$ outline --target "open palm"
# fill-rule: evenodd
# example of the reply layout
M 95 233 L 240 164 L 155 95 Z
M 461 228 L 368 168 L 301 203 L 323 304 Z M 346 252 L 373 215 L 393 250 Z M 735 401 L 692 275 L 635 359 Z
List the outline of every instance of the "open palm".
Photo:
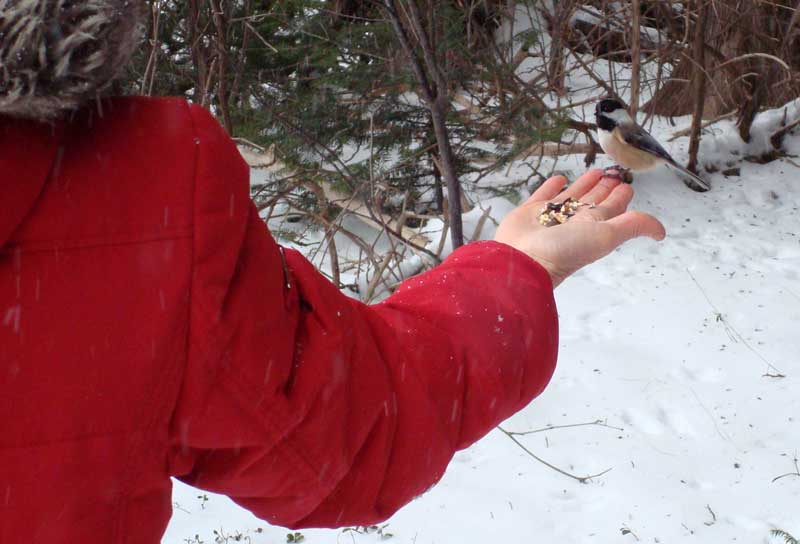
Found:
M 604 177 L 602 170 L 592 170 L 583 175 L 564 191 L 567 180 L 562 175 L 548 179 L 525 203 L 514 210 L 502 221 L 494 239 L 512 246 L 529 255 L 547 270 L 555 286 L 581 268 L 607 255 L 626 241 L 641 236 L 648 236 L 656 240 L 662 240 L 666 235 L 664 227 L 657 219 L 645 213 L 627 210 L 634 193 L 631 187 L 614 178 Z M 548 202 L 562 202 L 569 198 L 575 198 L 586 204 L 595 205 L 582 207 L 577 214 L 565 223 L 551 227 L 544 227 L 538 221 L 538 216 Z

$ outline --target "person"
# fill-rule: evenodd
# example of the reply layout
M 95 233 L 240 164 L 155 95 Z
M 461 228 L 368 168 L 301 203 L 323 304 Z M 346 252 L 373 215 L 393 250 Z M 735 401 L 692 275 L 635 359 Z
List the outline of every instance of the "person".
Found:
M 651 216 L 628 210 L 632 189 L 591 170 L 567 188 L 564 177 L 551 178 L 501 223 L 495 240 L 470 244 L 455 251 L 441 266 L 406 282 L 384 302 L 369 306 L 344 296 L 297 252 L 277 246 L 249 198 L 248 170 L 231 139 L 208 112 L 181 99 L 99 98 L 130 57 L 144 4 L 128 0 L 0 0 L 0 359 L 0 542 L 61 543 L 156 543 L 171 517 L 171 477 L 226 495 L 268 522 L 292 528 L 367 525 L 386 518 L 440 479 L 455 451 L 470 445 L 542 392 L 553 372 L 559 343 L 553 288 L 581 268 L 637 235 L 664 238 L 664 228 Z M 547 228 L 535 220 L 545 202 L 571 197 L 592 203 L 563 225 Z

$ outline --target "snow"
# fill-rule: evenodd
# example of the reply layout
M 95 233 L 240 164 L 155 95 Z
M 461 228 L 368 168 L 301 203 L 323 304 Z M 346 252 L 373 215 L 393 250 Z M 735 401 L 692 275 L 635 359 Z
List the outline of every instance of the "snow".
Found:
M 763 165 L 742 160 L 769 150 L 769 137 L 783 122 L 800 116 L 800 101 L 758 116 L 751 143 L 742 142 L 732 121 L 720 121 L 706 129 L 700 151 L 701 163 L 717 172 L 703 174 L 713 183 L 710 193 L 693 193 L 664 167 L 636 177 L 633 208 L 655 214 L 665 225 L 669 235 L 663 243 L 637 239 L 571 278 L 556 290 L 561 330 L 560 362 L 550 385 L 537 400 L 502 425 L 509 432 L 541 431 L 514 438 L 539 457 L 578 477 L 605 473 L 581 483 L 539 463 L 499 430 L 455 457 L 441 483 L 396 514 L 382 531 L 302 530 L 306 544 L 374 543 L 383 540 L 399 544 L 573 543 L 780 542 L 769 534 L 776 527 L 800 538 L 800 428 L 800 158 L 800 128 L 785 138 L 784 147 L 791 155 Z M 289 531 L 258 520 L 227 499 L 176 483 L 174 516 L 163 542 L 169 544 L 249 541 L 255 543 L 284 542 Z M 493 208 L 481 237 L 492 238 L 495 223 L 514 206 L 507 199 L 483 197 L 465 219 L 464 232 L 471 235 L 485 209 Z M 657 117 L 647 128 L 679 162 L 686 162 L 688 138 L 668 142 L 671 135 L 690 124 L 690 118 L 676 118 L 676 127 Z M 542 172 L 556 169 L 574 179 L 584 171 L 581 155 L 542 165 Z M 570 81 L 573 104 L 600 93 L 577 73 Z M 530 167 L 520 162 L 486 182 L 530 175 Z M 425 230 L 437 245 L 442 222 L 429 221 Z M 576 108 L 576 118 L 591 118 L 592 103 Z M 741 175 L 726 177 L 720 171 L 737 167 Z M 608 165 L 602 155 L 596 166 Z

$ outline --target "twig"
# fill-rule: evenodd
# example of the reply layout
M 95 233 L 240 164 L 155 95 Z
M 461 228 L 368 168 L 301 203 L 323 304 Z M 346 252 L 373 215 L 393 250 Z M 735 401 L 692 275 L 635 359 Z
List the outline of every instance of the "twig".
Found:
M 711 508 L 707 503 L 706 507 L 707 509 L 710 513 L 712 517 L 712 521 L 703 523 L 707 526 L 711 526 L 715 524 L 717 520 L 716 516 L 714 512 Z
M 787 125 L 777 131 L 771 136 L 770 141 L 774 149 L 780 149 L 782 145 L 783 138 L 790 132 L 794 129 L 800 126 L 800 117 L 798 119 Z
M 375 270 L 373 278 L 370 281 L 364 299 L 365 303 L 370 303 L 372 300 L 376 289 L 382 278 L 385 271 L 393 257 L 393 253 L 388 251 L 379 267 Z
M 786 157 L 781 157 L 782 160 L 786 162 L 799 169 L 800 169 L 800 164 L 797 163 Z
M 762 376 L 771 377 L 785 377 L 785 375 L 752 347 L 744 338 L 727 320 L 712 301 L 688 268 L 686 268 L 687 273 L 701 292 L 708 303 L 712 308 L 718 321 L 723 323 L 723 324 L 734 336 L 734 340 L 738 340 L 744 345 L 755 355 L 761 360 L 772 370 L 777 374 L 772 375 L 766 374 Z
M 594 478 L 602 476 L 611 471 L 613 467 L 593 475 L 588 475 L 583 477 L 572 474 L 550 463 L 539 457 L 523 445 L 520 441 L 515 438 L 513 434 L 498 426 L 497 428 L 507 436 L 518 446 L 530 456 L 547 467 L 561 474 L 577 481 L 583 484 L 587 483 Z
M 622 535 L 624 536 L 628 534 L 629 534 L 634 537 L 634 539 L 638 542 L 641 540 L 635 532 L 630 529 L 627 525 L 623 525 L 621 531 Z
M 789 65 L 781 59 L 773 55 L 765 53 L 747 53 L 728 60 L 714 67 L 713 72 L 728 65 L 735 62 L 751 58 L 765 58 L 773 61 L 781 65 L 786 70 L 789 72 L 793 71 Z
M 478 222 L 471 238 L 472 241 L 476 241 L 480 239 L 481 234 L 486 222 L 490 215 L 492 210 L 491 206 L 485 209 L 481 217 Z
M 800 467 L 798 464 L 798 459 L 796 451 L 795 456 L 793 460 L 795 468 L 795 472 L 786 473 L 779 476 L 773 478 L 772 483 L 776 482 L 778 480 L 788 476 L 795 476 L 800 477 Z
M 620 431 L 624 431 L 624 428 L 621 428 L 609 425 L 605 422 L 601 420 L 596 420 L 591 422 L 573 424 L 559 425 L 549 425 L 544 428 L 521 432 L 516 432 L 510 431 L 509 434 L 517 436 L 522 436 L 559 429 L 589 426 L 598 426 Z
M 157 59 L 160 46 L 159 37 L 159 29 L 161 17 L 161 0 L 157 0 L 151 7 L 153 12 L 152 17 L 152 26 L 153 24 L 151 50 L 142 80 L 140 92 L 148 96 L 152 95 L 157 67 Z
M 436 257 L 441 258 L 450 228 L 449 217 L 448 215 L 443 215 L 443 221 L 444 223 L 438 247 L 436 251 Z
M 270 49 L 275 53 L 279 53 L 280 52 L 265 39 L 263 37 L 250 23 L 245 21 L 246 27 L 250 29 L 253 33 L 264 45 Z
M 718 424 L 716 419 L 711 412 L 702 401 L 700 397 L 693 388 L 689 387 L 690 392 L 691 392 L 698 404 L 703 410 L 706 414 L 714 426 L 717 433 L 722 439 L 728 442 L 734 446 L 738 451 L 743 451 L 734 442 L 729 436 L 724 433 Z
M 190 514 L 192 513 L 188 510 L 182 507 L 179 503 L 175 502 L 173 502 L 173 508 L 177 509 L 186 513 Z
M 597 153 L 602 150 L 596 143 L 569 143 L 565 144 L 557 143 L 536 143 L 516 157 L 522 156 L 527 157 L 531 155 L 539 155 L 553 157 L 571 155 Z
M 702 130 L 720 121 L 734 117 L 738 114 L 735 110 L 718 116 L 703 123 L 700 128 Z M 667 141 L 670 142 L 677 140 L 679 138 L 691 135 L 693 128 L 691 125 L 690 127 L 680 130 L 674 133 Z

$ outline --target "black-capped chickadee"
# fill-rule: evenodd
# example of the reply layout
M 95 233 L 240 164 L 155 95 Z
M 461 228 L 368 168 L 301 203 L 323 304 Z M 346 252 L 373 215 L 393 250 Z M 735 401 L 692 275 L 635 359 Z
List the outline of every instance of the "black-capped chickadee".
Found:
M 663 163 L 683 174 L 683 181 L 691 189 L 702 193 L 710 189 L 709 183 L 677 163 L 661 145 L 646 131 L 633 120 L 620 101 L 613 99 L 603 99 L 596 105 L 596 119 L 600 147 L 620 166 L 634 172 L 649 171 Z

